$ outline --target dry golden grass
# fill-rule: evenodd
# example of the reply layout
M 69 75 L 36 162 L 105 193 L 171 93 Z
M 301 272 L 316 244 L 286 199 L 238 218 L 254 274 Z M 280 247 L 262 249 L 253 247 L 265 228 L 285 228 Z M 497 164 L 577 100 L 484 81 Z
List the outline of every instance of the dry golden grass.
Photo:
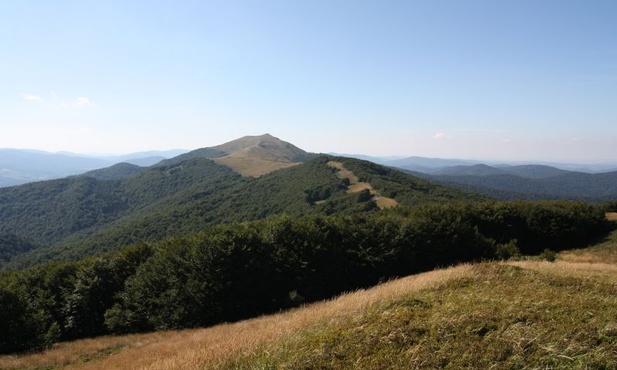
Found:
M 617 265 L 609 263 L 589 262 L 571 262 L 559 260 L 555 262 L 525 260 L 527 261 L 517 261 L 505 262 L 506 264 L 532 270 L 554 273 L 563 276 L 578 277 L 591 276 L 600 276 L 605 280 L 617 283 Z
M 384 300 L 351 319 L 303 331 L 271 346 L 265 346 L 252 353 L 243 355 L 224 365 L 222 369 L 406 369 L 617 369 L 617 299 L 614 294 L 617 275 L 614 268 L 602 274 L 595 274 L 605 267 L 594 264 L 574 264 L 524 261 L 511 266 L 505 263 L 483 263 L 474 265 L 469 277 L 455 280 L 439 289 L 429 289 Z
M 206 369 L 215 367 L 241 353 L 250 353 L 254 349 L 265 344 L 277 341 L 302 329 L 321 324 L 331 324 L 359 315 L 376 303 L 402 295 L 442 286 L 455 279 L 469 277 L 472 273 L 472 265 L 463 265 L 449 269 L 437 270 L 388 282 L 369 290 L 363 290 L 343 295 L 332 300 L 318 303 L 286 312 L 231 324 L 219 325 L 211 328 L 91 339 L 59 344 L 43 353 L 19 356 L 0 356 L 0 369 L 48 368 L 77 369 Z
M 617 264 L 617 233 L 614 233 L 605 240 L 589 248 L 576 249 L 562 252 L 558 254 L 558 259 L 561 261 L 577 263 L 604 264 Z
M 348 193 L 356 193 L 365 190 L 369 190 L 369 191 L 373 196 L 377 193 L 369 183 L 362 182 L 359 182 L 351 184 L 348 188 Z
M 617 212 L 608 212 L 606 215 L 607 219 L 610 221 L 617 221 Z
M 258 177 L 280 169 L 291 167 L 300 164 L 299 162 L 291 163 L 293 162 L 285 162 L 275 161 L 254 157 L 243 157 L 227 156 L 213 159 L 215 162 L 228 167 L 245 177 Z
M 398 206 L 398 202 L 394 199 L 381 196 L 379 196 L 374 198 L 377 205 L 380 209 L 391 208 Z

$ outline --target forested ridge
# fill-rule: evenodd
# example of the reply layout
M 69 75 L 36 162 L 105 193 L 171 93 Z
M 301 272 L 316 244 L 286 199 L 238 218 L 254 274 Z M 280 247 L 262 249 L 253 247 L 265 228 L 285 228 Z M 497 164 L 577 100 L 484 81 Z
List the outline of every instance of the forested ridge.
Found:
M 149 243 L 138 243 L 114 253 L 73 262 L 41 264 L 22 271 L 5 271 L 0 274 L 0 351 L 4 353 L 44 348 L 57 341 L 107 334 L 195 327 L 236 320 L 295 306 L 377 283 L 383 280 L 462 262 L 506 258 L 521 254 L 537 254 L 548 248 L 556 250 L 583 246 L 604 236 L 612 227 L 604 217 L 605 207 L 572 202 L 492 202 L 433 204 L 351 215 L 274 216 L 264 220 L 207 227 L 200 232 Z
M 110 175 L 112 179 L 102 180 L 88 175 L 0 189 L 0 233 L 16 235 L 32 241 L 37 247 L 27 253 L 15 255 L 4 264 L 4 268 L 21 268 L 49 260 L 77 260 L 84 257 L 115 250 L 132 243 L 157 240 L 170 236 L 196 232 L 208 225 L 254 220 L 278 214 L 297 216 L 312 214 L 339 214 L 375 211 L 376 207 L 370 196 L 363 194 L 348 194 L 346 184 L 335 176 L 335 170 L 326 164 L 335 157 L 323 155 L 293 167 L 276 171 L 258 178 L 245 178 L 228 168 L 201 157 L 190 156 L 182 161 L 169 161 L 122 178 L 113 178 L 114 170 Z M 395 198 L 401 205 L 410 205 L 466 199 L 479 200 L 481 196 L 436 185 L 391 169 L 351 158 L 336 158 L 352 169 L 356 175 L 373 184 L 382 194 Z

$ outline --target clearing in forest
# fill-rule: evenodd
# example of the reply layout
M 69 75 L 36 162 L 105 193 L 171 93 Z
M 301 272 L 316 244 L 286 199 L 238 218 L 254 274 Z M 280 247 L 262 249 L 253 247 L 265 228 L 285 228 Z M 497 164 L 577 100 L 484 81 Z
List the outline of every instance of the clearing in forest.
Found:
M 398 206 L 398 202 L 394 199 L 383 196 L 367 182 L 360 182 L 358 177 L 351 171 L 345 168 L 342 162 L 334 161 L 328 161 L 329 166 L 338 170 L 336 176 L 340 179 L 349 179 L 349 185 L 347 191 L 349 193 L 356 193 L 368 189 L 374 200 L 379 209 L 390 208 Z

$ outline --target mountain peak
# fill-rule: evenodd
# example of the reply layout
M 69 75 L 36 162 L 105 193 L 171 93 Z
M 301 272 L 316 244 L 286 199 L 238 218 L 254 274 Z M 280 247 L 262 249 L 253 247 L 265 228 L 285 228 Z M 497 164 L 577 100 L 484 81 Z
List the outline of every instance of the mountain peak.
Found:
M 259 136 L 245 136 L 227 143 L 210 148 L 223 154 L 213 160 L 218 163 L 225 165 L 231 168 L 244 176 L 255 177 L 261 176 L 275 170 L 293 166 L 306 161 L 312 157 L 312 155 L 293 145 L 267 133 Z

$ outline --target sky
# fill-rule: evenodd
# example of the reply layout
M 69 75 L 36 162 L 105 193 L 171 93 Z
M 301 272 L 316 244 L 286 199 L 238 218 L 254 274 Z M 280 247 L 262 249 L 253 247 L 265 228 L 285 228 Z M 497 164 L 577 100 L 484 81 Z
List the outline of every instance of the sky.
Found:
M 617 0 L 280 0 L 167 1 L 69 0 L 0 0 L 0 147 L 88 153 L 120 154 L 148 150 L 191 149 L 213 146 L 244 136 L 268 133 L 310 152 L 497 160 L 549 161 L 586 163 L 617 162 Z

